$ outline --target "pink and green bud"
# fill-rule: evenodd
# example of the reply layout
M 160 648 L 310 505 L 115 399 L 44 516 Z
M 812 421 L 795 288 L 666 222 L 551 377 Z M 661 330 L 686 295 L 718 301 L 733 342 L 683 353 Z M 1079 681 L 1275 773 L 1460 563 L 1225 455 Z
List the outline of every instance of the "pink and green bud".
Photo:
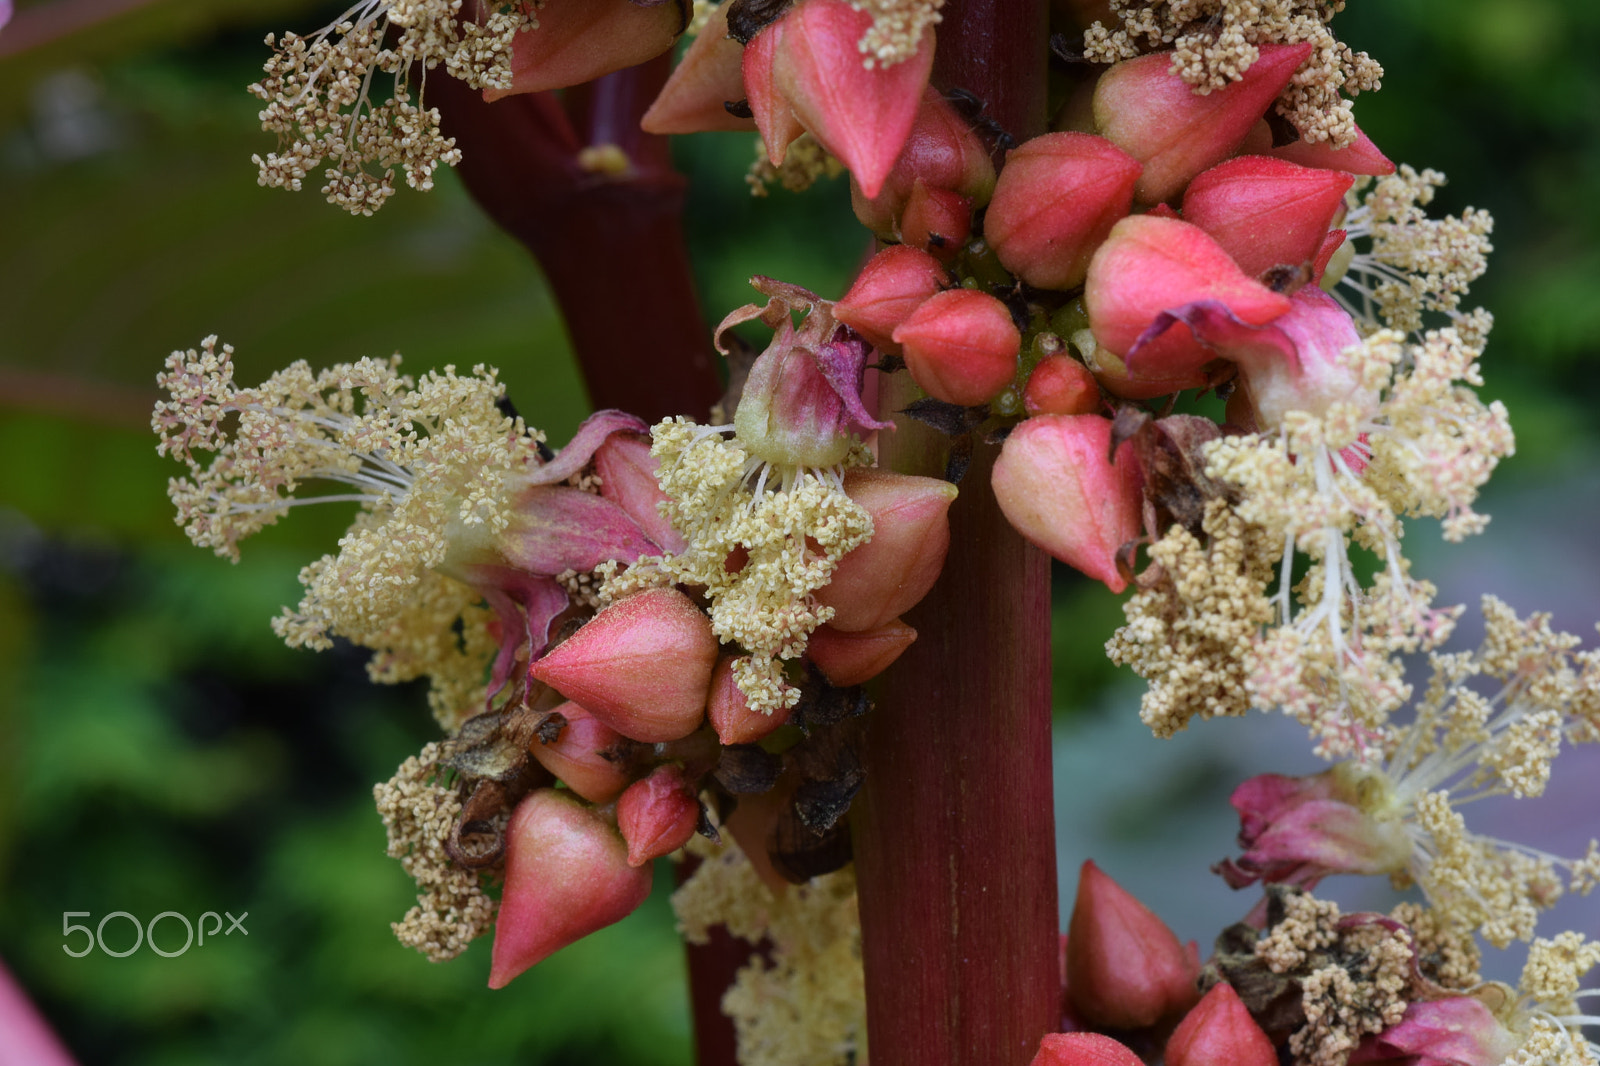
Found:
M 844 633 L 882 629 L 918 603 L 932 587 L 942 569 L 950 541 L 948 509 L 958 493 L 955 486 L 941 479 L 900 474 L 880 469 L 851 470 L 843 480 L 847 494 L 873 517 L 873 539 L 843 556 L 829 583 L 817 592 L 818 603 L 835 609 L 830 626 Z
M 580 3 L 559 3 L 540 7 L 538 30 L 517 33 L 513 42 L 511 64 L 513 78 L 509 89 L 484 89 L 484 100 L 492 101 L 514 94 L 539 92 L 581 84 L 617 70 L 638 65 L 668 50 L 684 28 L 680 5 L 673 3 L 645 6 L 629 0 L 586 0 Z
M 628 787 L 617 803 L 618 827 L 627 844 L 627 863 L 637 867 L 680 849 L 694 834 L 700 818 L 700 802 L 678 766 L 669 764 L 660 766 L 649 775 Z
M 1238 81 L 1201 96 L 1171 70 L 1172 52 L 1161 52 L 1119 62 L 1102 75 L 1095 90 L 1094 111 L 1097 126 L 1104 136 L 1145 165 L 1136 187 L 1136 199 L 1147 204 L 1168 200 L 1180 194 L 1193 177 L 1232 154 L 1282 91 L 1313 49 L 1310 43 L 1290 45 L 1261 44 L 1259 57 Z
M 567 720 L 554 741 L 545 743 L 541 737 L 533 742 L 529 751 L 534 759 L 585 800 L 597 804 L 605 804 L 616 798 L 627 787 L 630 774 L 617 756 L 624 739 L 618 732 L 596 719 L 580 706 L 570 701 L 553 708 Z
M 852 205 L 859 220 L 880 236 L 894 240 L 899 231 L 901 218 L 918 180 L 931 189 L 959 194 L 979 206 L 987 203 L 995 187 L 995 171 L 987 149 L 936 89 L 925 89 L 910 132 L 878 195 L 868 198 L 854 179 L 851 185 Z
M 1154 914 L 1089 861 L 1084 862 L 1069 928 L 1067 948 L 1068 988 L 1075 1014 L 1090 1025 L 1116 1029 L 1140 1029 L 1188 1010 L 1200 997 L 1195 983 L 1199 972 L 1198 960 Z
M 1395 173 L 1396 167 L 1366 134 L 1358 129 L 1356 141 L 1344 148 L 1338 150 L 1326 142 L 1313 143 L 1301 140 L 1279 147 L 1266 149 L 1270 154 L 1280 159 L 1304 166 L 1341 171 L 1354 175 L 1381 176 Z
M 1144 1066 L 1143 1061 L 1137 1054 L 1115 1039 L 1098 1033 L 1084 1032 L 1047 1034 L 1042 1040 L 1040 1047 L 1030 1066 Z
M 506 830 L 505 882 L 495 930 L 489 986 L 497 989 L 558 950 L 631 914 L 649 895 L 652 878 L 651 866 L 629 866 L 626 845 L 617 830 L 591 808 L 554 789 L 540 789 L 526 796 L 517 807 Z
M 929 187 L 919 180 L 915 185 L 902 217 L 900 226 L 901 238 L 904 244 L 923 250 L 944 261 L 952 259 L 962 250 L 971 232 L 972 202 L 966 197 L 952 191 Z
M 1205 384 L 1204 365 L 1217 357 L 1190 333 L 1187 326 L 1160 317 L 1199 302 L 1215 302 L 1249 325 L 1262 325 L 1288 312 L 1290 300 L 1243 273 L 1224 249 L 1201 229 L 1181 220 L 1141 215 L 1120 220 L 1090 263 L 1084 297 L 1095 342 L 1123 361 L 1123 380 L 1116 391 L 1131 398 L 1146 398 Z
M 1258 277 L 1267 270 L 1282 265 L 1297 267 L 1315 259 L 1354 179 L 1350 174 L 1301 166 L 1271 157 L 1247 156 L 1226 161 L 1197 176 L 1183 195 L 1183 219 L 1207 232 L 1231 257 L 1245 274 Z
M 1112 460 L 1112 421 L 1097 414 L 1039 416 L 1022 422 L 1007 439 L 993 470 L 992 486 L 1001 508 L 1011 525 L 1037 547 L 1120 593 L 1128 582 L 1117 562 L 1123 546 L 1140 536 L 1144 481 L 1130 442 L 1120 443 Z
M 808 642 L 806 656 L 823 674 L 831 685 L 842 688 L 861 684 L 883 672 L 916 640 L 916 630 L 897 618 L 879 628 L 849 633 L 825 624 L 813 632 Z
M 790 143 L 805 130 L 776 80 L 775 70 L 778 55 L 783 47 L 789 20 L 785 17 L 768 24 L 744 46 L 741 62 L 741 74 L 746 98 L 771 163 L 775 166 L 782 164 Z
M 1302 778 L 1271 774 L 1249 778 L 1234 791 L 1230 801 L 1240 815 L 1239 845 L 1245 852 L 1214 867 L 1234 889 L 1257 882 L 1289 884 L 1310 889 L 1331 873 L 1390 874 L 1405 871 L 1411 854 L 1411 843 L 1401 819 L 1390 809 L 1390 789 L 1381 775 L 1345 763 L 1316 775 Z
M 956 289 L 942 292 L 926 300 L 892 334 L 893 341 L 901 346 L 906 365 L 917 385 L 936 399 L 965 406 L 987 403 L 1013 380 L 1022 338 L 1006 305 L 992 295 L 976 290 Z
M 878 252 L 865 266 L 845 296 L 835 304 L 833 312 L 837 320 L 853 328 L 877 349 L 899 351 L 892 339 L 893 332 L 924 302 L 948 285 L 948 276 L 939 262 L 921 250 L 896 244 Z
M 1506 1028 L 1484 1002 L 1473 996 L 1453 996 L 1443 999 L 1410 1003 L 1399 1023 L 1374 1036 L 1367 1036 L 1348 1058 L 1349 1066 L 1367 1066 L 1378 1063 L 1400 1066 L 1493 1066 L 1510 1061 L 1525 1039 Z
M 984 235 L 1006 268 L 1034 287 L 1062 290 L 1073 289 L 1084 281 L 1090 259 L 1118 220 L 1129 214 L 1136 183 L 1144 167 L 1108 140 L 1082 133 L 1050 133 L 1030 140 L 1009 153 L 984 221 Z
M 708 617 L 684 594 L 672 589 L 648 589 L 628 597 L 603 610 L 531 667 L 532 675 L 577 702 L 602 722 L 631 739 L 654 743 L 680 739 L 697 729 L 703 716 L 718 645 Z
M 743 47 L 728 35 L 727 4 L 718 4 L 712 11 L 704 27 L 694 39 L 641 121 L 641 126 L 646 132 L 658 134 L 683 134 L 706 131 L 744 131 L 756 128 L 753 120 L 732 115 L 724 104 L 746 99 L 743 75 Z
M 1278 1056 L 1272 1041 L 1255 1021 L 1231 985 L 1223 982 L 1214 986 L 1184 1018 L 1167 1042 L 1163 1066 L 1278 1066 Z
M 791 707 L 776 708 L 769 714 L 751 708 L 743 692 L 737 685 L 733 671 L 735 657 L 725 656 L 718 661 L 713 672 L 709 696 L 708 717 L 721 743 L 725 745 L 749 744 L 758 741 L 783 725 L 791 714 Z
M 866 67 L 857 43 L 872 26 L 873 16 L 844 0 L 801 0 L 773 26 L 783 26 L 783 39 L 773 59 L 772 84 L 782 93 L 800 124 L 849 169 L 866 197 L 877 196 L 906 143 L 933 65 L 934 39 L 930 28 L 912 58 L 889 66 Z M 756 40 L 774 28 L 769 25 Z
M 1083 364 L 1067 355 L 1057 354 L 1047 356 L 1039 362 L 1029 376 L 1023 395 L 1024 408 L 1029 416 L 1052 414 L 1063 415 L 1089 414 L 1098 412 L 1102 405 L 1100 388 L 1093 375 Z

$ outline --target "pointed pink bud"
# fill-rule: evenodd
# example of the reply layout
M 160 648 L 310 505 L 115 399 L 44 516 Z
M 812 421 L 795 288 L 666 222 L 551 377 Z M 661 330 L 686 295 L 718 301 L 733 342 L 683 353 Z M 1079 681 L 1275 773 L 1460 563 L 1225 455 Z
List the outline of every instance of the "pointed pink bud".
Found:
M 750 708 L 744 694 L 737 686 L 732 668 L 737 659 L 725 655 L 717 663 L 712 676 L 708 712 L 709 719 L 722 745 L 753 744 L 786 723 L 792 708 L 785 707 L 776 709 L 770 714 Z
M 1049 1034 L 1042 1038 L 1040 1049 L 1029 1066 L 1143 1066 L 1143 1062 L 1138 1055 L 1115 1039 L 1098 1033 L 1083 1032 Z
M 746 98 L 771 163 L 776 166 L 782 163 L 790 143 L 803 132 L 803 128 L 784 94 L 775 81 L 775 66 L 778 54 L 784 44 L 788 19 L 781 18 L 763 27 L 743 48 L 741 72 Z
M 927 187 L 919 178 L 907 203 L 901 222 L 901 238 L 906 245 L 924 250 L 943 261 L 948 261 L 961 252 L 971 232 L 972 202 L 966 197 L 952 191 Z
M 1277 1066 L 1278 1059 L 1275 1047 L 1231 986 L 1224 982 L 1214 986 L 1184 1018 L 1167 1042 L 1164 1061 L 1166 1066 Z
M 1184 193 L 1183 219 L 1210 234 L 1246 275 L 1257 276 L 1278 265 L 1299 266 L 1315 258 L 1354 180 L 1350 174 L 1300 166 L 1271 157 L 1250 156 L 1231 159 L 1198 175 Z
M 658 134 L 682 134 L 706 131 L 755 129 L 753 120 L 732 115 L 723 104 L 746 99 L 743 78 L 743 47 L 728 35 L 727 4 L 718 4 L 712 11 L 704 27 L 694 39 L 653 103 L 641 120 L 641 126 L 646 132 Z
M 1356 141 L 1342 149 L 1335 149 L 1327 142 L 1312 143 L 1301 140 L 1268 151 L 1275 157 L 1304 166 L 1331 169 L 1355 175 L 1384 176 L 1395 172 L 1395 164 L 1384 155 L 1367 135 L 1358 129 Z
M 1400 1022 L 1377 1035 L 1366 1037 L 1349 1057 L 1350 1066 L 1365 1066 L 1370 1063 L 1393 1063 L 1397 1066 L 1492 1066 L 1509 1061 L 1526 1038 L 1506 1029 L 1486 1005 L 1475 996 L 1455 996 L 1433 1001 L 1417 1001 L 1409 1004 Z
M 1244 139 L 1313 50 L 1309 43 L 1290 45 L 1261 45 L 1259 57 L 1239 80 L 1202 96 L 1171 71 L 1172 52 L 1161 52 L 1119 62 L 1102 75 L 1095 90 L 1094 109 L 1097 124 L 1103 135 L 1145 165 L 1135 194 L 1145 204 L 1167 200 L 1179 194 L 1195 175 L 1229 156 Z
M 558 950 L 629 915 L 650 895 L 652 868 L 629 866 L 626 845 L 615 829 L 596 812 L 555 789 L 540 789 L 522 799 L 506 828 L 506 876 L 495 931 L 489 987 L 497 989 Z
M 1180 324 L 1146 336 L 1160 314 L 1200 301 L 1216 301 L 1244 322 L 1259 326 L 1289 311 L 1289 299 L 1241 272 L 1226 252 L 1199 228 L 1183 221 L 1142 215 L 1120 220 L 1090 263 L 1084 299 L 1096 343 L 1124 360 L 1128 385 L 1119 393 L 1138 399 L 1205 383 L 1201 368 L 1216 357 Z
M 859 221 L 881 236 L 893 239 L 899 228 L 900 219 L 917 181 L 932 189 L 944 190 L 964 196 L 980 206 L 988 202 L 995 185 L 995 171 L 988 151 L 963 118 L 946 101 L 939 91 L 931 87 L 925 90 L 905 145 L 877 196 L 868 199 L 854 179 L 851 184 L 852 204 Z
M 1074 415 L 1097 413 L 1101 408 L 1100 386 L 1086 366 L 1069 356 L 1058 354 L 1044 357 L 1030 374 L 1023 396 L 1024 407 L 1029 416 L 1048 414 Z
M 594 455 L 595 472 L 601 479 L 601 496 L 617 504 L 664 551 L 674 553 L 682 551 L 686 543 L 683 537 L 662 514 L 659 505 L 669 499 L 659 486 L 656 476 L 659 461 L 651 454 L 649 438 L 643 435 L 619 433 L 610 436 Z
M 673 589 L 650 589 L 634 594 L 606 608 L 531 667 L 533 676 L 581 704 L 592 715 L 625 736 L 652 744 L 685 737 L 700 726 L 718 647 L 709 619 L 686 595 Z
M 916 631 L 898 618 L 883 626 L 867 631 L 845 632 L 828 625 L 821 626 L 811 634 L 806 651 L 807 658 L 817 666 L 832 685 L 842 688 L 860 684 L 878 675 L 896 660 L 916 640 Z
M 984 233 L 1004 266 L 1029 284 L 1041 288 L 1068 290 L 1082 284 L 1094 250 L 1105 240 L 1115 223 L 1130 212 L 1135 185 L 1143 169 L 1140 163 L 1106 139 L 1081 133 L 1051 133 L 1032 139 L 1010 152 L 996 185 L 994 197 L 985 216 Z
M 1120 1029 L 1142 1028 L 1189 1008 L 1200 998 L 1195 983 L 1200 969 L 1169 928 L 1141 903 L 1098 869 L 1091 860 L 1084 863 L 1069 927 L 1068 956 L 1069 989 L 1076 1013 L 1091 1025 Z
M 801 0 L 779 21 L 784 27 L 784 41 L 774 60 L 773 79 L 802 125 L 848 168 L 868 198 L 877 196 L 907 141 L 932 66 L 934 43 L 932 29 L 926 31 L 915 55 L 899 63 L 867 69 L 858 43 L 872 25 L 872 15 L 844 0 Z
M 949 545 L 948 509 L 958 493 L 954 485 L 939 479 L 900 474 L 879 469 L 851 470 L 844 478 L 845 491 L 874 518 L 873 538 L 844 556 L 829 583 L 816 593 L 819 603 L 836 609 L 829 625 L 842 632 L 860 632 L 884 627 L 918 603 L 938 579 Z
M 949 280 L 944 268 L 924 251 L 896 244 L 878 252 L 865 266 L 848 292 L 834 307 L 835 317 L 858 332 L 877 349 L 898 349 L 892 342 L 892 333 L 927 299 L 944 288 Z
M 892 340 L 902 348 L 907 367 L 918 386 L 937 399 L 965 406 L 986 403 L 1013 380 L 1022 338 L 1006 305 L 986 292 L 957 288 L 936 294 L 921 304 L 892 334 Z
M 627 843 L 627 862 L 636 867 L 677 850 L 693 836 L 700 818 L 700 803 L 679 767 L 669 764 L 660 766 L 648 776 L 634 783 L 622 795 L 617 804 L 618 827 Z
M 544 91 L 576 85 L 643 62 L 667 51 L 683 28 L 680 6 L 670 3 L 643 7 L 628 0 L 586 0 L 582 3 L 549 4 L 539 10 L 539 28 L 515 34 L 511 63 L 513 78 L 509 89 L 484 89 L 484 100 L 493 101 L 509 95 Z
M 1116 563 L 1121 546 L 1139 537 L 1142 518 L 1142 477 L 1130 442 L 1124 440 L 1111 461 L 1112 422 L 1097 414 L 1039 416 L 1022 422 L 1007 439 L 993 470 L 992 485 L 1002 510 L 1013 527 L 1034 545 L 1121 593 L 1127 583 Z
M 1390 792 L 1378 774 L 1343 764 L 1308 778 L 1268 774 L 1248 779 L 1235 790 L 1230 801 L 1240 815 L 1239 845 L 1246 850 L 1239 858 L 1224 861 L 1214 868 L 1232 887 L 1239 888 L 1258 880 L 1313 888 L 1323 877 L 1337 873 L 1379 874 L 1405 871 L 1411 855 L 1411 843 L 1399 818 L 1383 816 Z
M 604 804 L 616 798 L 628 784 L 630 775 L 617 757 L 623 739 L 617 732 L 601 722 L 576 703 L 568 701 L 552 709 L 567 720 L 555 740 L 547 744 L 537 738 L 530 747 L 531 755 L 574 792 L 591 803 Z

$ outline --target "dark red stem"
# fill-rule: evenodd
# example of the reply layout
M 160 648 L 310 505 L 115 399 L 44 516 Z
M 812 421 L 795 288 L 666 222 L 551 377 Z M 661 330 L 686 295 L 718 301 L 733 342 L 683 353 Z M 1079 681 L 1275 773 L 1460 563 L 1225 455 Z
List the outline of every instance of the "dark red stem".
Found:
M 932 592 L 907 618 L 919 639 L 889 673 L 869 722 L 866 781 L 853 821 L 868 999 L 869 1047 L 874 1066 L 1028 1066 L 1043 1035 L 1059 1025 L 1058 924 L 1050 746 L 1049 559 L 1018 537 L 1001 514 L 988 482 L 996 448 L 980 445 L 951 512 L 952 542 L 944 573 Z M 1019 139 L 1041 132 L 1045 125 L 1046 15 L 1042 0 L 952 0 L 945 7 L 934 80 L 943 88 L 962 87 L 984 99 L 992 116 Z M 931 431 L 902 419 L 898 432 L 884 435 L 883 460 L 901 471 L 938 476 L 947 445 Z M 907 384 L 896 380 L 886 392 L 884 412 L 902 407 L 912 398 Z

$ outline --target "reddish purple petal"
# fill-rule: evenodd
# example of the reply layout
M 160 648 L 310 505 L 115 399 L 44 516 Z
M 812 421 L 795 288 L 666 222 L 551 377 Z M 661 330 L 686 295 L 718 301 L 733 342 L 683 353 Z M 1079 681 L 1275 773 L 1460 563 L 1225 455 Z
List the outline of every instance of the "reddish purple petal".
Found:
M 507 562 L 530 573 L 553 576 L 567 570 L 586 572 L 608 559 L 631 563 L 641 556 L 658 554 L 661 550 L 618 505 L 600 496 L 563 486 L 542 486 L 527 490 L 517 503 L 511 526 L 497 541 Z
M 529 478 L 529 483 L 535 485 L 552 485 L 566 480 L 587 466 L 596 451 L 612 434 L 620 432 L 648 433 L 649 426 L 636 416 L 618 410 L 609 409 L 596 412 L 584 421 L 569 443 L 551 460 L 533 472 Z

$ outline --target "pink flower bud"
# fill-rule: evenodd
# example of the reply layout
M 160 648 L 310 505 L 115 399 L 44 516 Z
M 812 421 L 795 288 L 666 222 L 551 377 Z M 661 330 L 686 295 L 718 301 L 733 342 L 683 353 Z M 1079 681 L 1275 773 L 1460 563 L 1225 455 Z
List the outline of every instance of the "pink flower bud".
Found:
M 1124 1045 L 1111 1037 L 1089 1032 L 1050 1033 L 1042 1039 L 1040 1049 L 1029 1066 L 1144 1066 L 1140 1057 Z
M 649 589 L 628 597 L 603 610 L 569 638 L 533 665 L 531 674 L 582 705 L 592 715 L 625 736 L 650 743 L 670 741 L 686 736 L 700 726 L 718 647 L 709 619 L 686 595 L 673 589 Z
M 1106 139 L 1081 133 L 1051 133 L 1032 139 L 1009 153 L 984 221 L 984 233 L 1004 266 L 1029 284 L 1041 288 L 1069 290 L 1082 283 L 1094 251 L 1106 238 L 1115 223 L 1129 213 L 1136 183 L 1143 169 L 1140 163 Z
M 1511 1059 L 1525 1038 L 1507 1029 L 1481 1000 L 1473 996 L 1454 996 L 1445 999 L 1413 1002 L 1408 1005 L 1400 1022 L 1377 1035 L 1366 1037 L 1349 1057 L 1350 1066 L 1365 1066 L 1370 1063 L 1394 1063 L 1398 1066 L 1496 1066 Z
M 737 686 L 732 669 L 736 658 L 724 655 L 715 666 L 711 682 L 708 715 L 721 743 L 727 745 L 754 743 L 774 731 L 786 722 L 792 709 L 784 706 L 769 714 L 751 709 L 744 694 Z
M 506 830 L 506 877 L 495 931 L 489 987 L 499 988 L 556 951 L 631 914 L 649 895 L 653 873 L 648 865 L 636 868 L 628 865 L 626 845 L 615 829 L 593 810 L 555 789 L 540 789 L 520 801 Z
M 1083 863 L 1074 909 L 1069 923 L 1068 956 L 1068 986 L 1076 1013 L 1091 1025 L 1120 1029 L 1142 1028 L 1191 1007 L 1199 997 L 1195 984 L 1200 966 L 1164 923 L 1088 860 Z
M 669 764 L 657 767 L 650 775 L 634 783 L 622 794 L 617 806 L 618 827 L 627 843 L 627 860 L 630 866 L 638 867 L 680 848 L 693 836 L 700 818 L 700 803 L 679 767 Z
M 623 739 L 617 732 L 591 715 L 582 707 L 569 701 L 553 709 L 566 718 L 566 724 L 553 742 L 534 741 L 530 748 L 531 756 L 575 792 L 590 803 L 605 804 L 616 798 L 628 784 L 629 774 L 615 756 Z
M 539 29 L 515 34 L 511 62 L 513 78 L 509 89 L 484 89 L 484 100 L 493 101 L 509 95 L 545 91 L 579 84 L 612 72 L 640 64 L 668 50 L 683 28 L 680 9 L 675 3 L 641 7 L 630 0 L 587 0 L 581 3 L 557 3 L 539 11 Z
M 1023 395 L 1024 407 L 1029 416 L 1049 414 L 1071 415 L 1096 413 L 1101 409 L 1100 388 L 1091 372 L 1081 363 L 1069 356 L 1057 354 L 1046 357 L 1040 361 L 1030 375 Z
M 1181 324 L 1152 329 L 1159 315 L 1202 301 L 1218 302 L 1242 321 L 1255 326 L 1271 321 L 1290 310 L 1289 299 L 1242 273 L 1225 251 L 1200 228 L 1179 220 L 1142 215 L 1120 220 L 1090 262 L 1084 299 L 1095 341 L 1125 362 L 1127 384 L 1120 394 L 1141 399 L 1205 383 L 1201 367 L 1216 357 Z
M 861 684 L 879 674 L 895 661 L 916 639 L 916 630 L 898 619 L 875 629 L 857 632 L 845 632 L 828 625 L 821 626 L 811 634 L 807 647 L 806 657 L 816 665 L 831 684 L 841 688 Z
M 948 509 L 958 492 L 954 485 L 939 479 L 900 474 L 881 469 L 855 469 L 844 478 L 846 493 L 872 516 L 875 531 L 871 540 L 843 556 L 829 583 L 817 592 L 818 603 L 836 609 L 829 625 L 845 633 L 881 629 L 920 601 L 939 577 L 949 545 Z
M 1231 986 L 1224 982 L 1214 986 L 1184 1018 L 1167 1042 L 1164 1061 L 1166 1066 L 1277 1066 L 1278 1059 L 1275 1047 Z
M 728 35 L 727 4 L 714 7 L 702 31 L 695 37 L 657 97 L 640 122 L 646 132 L 658 134 L 678 134 L 723 130 L 749 130 L 755 127 L 753 120 L 732 115 L 723 104 L 746 98 L 743 77 L 743 47 Z
M 868 262 L 848 292 L 834 307 L 835 317 L 861 334 L 867 341 L 880 350 L 894 348 L 891 333 L 927 299 L 944 288 L 949 280 L 944 268 L 925 252 L 901 244 L 883 249 Z
M 785 35 L 773 63 L 773 79 L 802 125 L 849 169 L 867 197 L 877 196 L 907 140 L 931 69 L 934 49 L 933 32 L 928 29 L 914 57 L 887 67 L 878 64 L 867 70 L 857 43 L 872 24 L 872 14 L 854 7 L 848 0 L 801 0 L 780 20 Z
M 1007 439 L 993 470 L 992 485 L 1002 510 L 1014 528 L 1036 546 L 1119 592 L 1127 585 L 1116 563 L 1122 545 L 1139 537 L 1142 511 L 1142 476 L 1130 442 L 1119 445 L 1114 462 L 1110 459 L 1112 422 L 1096 414 L 1039 416 L 1022 422 Z
M 1183 195 L 1183 219 L 1210 234 L 1246 275 L 1257 276 L 1277 265 L 1299 266 L 1315 258 L 1354 178 L 1338 171 L 1309 168 L 1265 156 L 1245 156 L 1226 161 L 1196 177 Z
M 668 499 L 661 490 L 656 475 L 658 460 L 651 454 L 649 439 L 643 435 L 618 433 L 609 437 L 596 452 L 594 458 L 595 471 L 601 479 L 601 496 L 618 504 L 663 551 L 675 553 L 682 551 L 686 543 L 683 537 L 662 514 L 658 504 Z
M 1369 137 L 1358 129 L 1355 142 L 1343 149 L 1336 149 L 1326 142 L 1313 143 L 1298 140 L 1290 144 L 1267 150 L 1275 157 L 1304 166 L 1331 169 L 1355 175 L 1381 176 L 1394 173 L 1396 168 L 1393 162 L 1387 158 Z
M 1406 870 L 1412 848 L 1404 826 L 1398 817 L 1376 817 L 1387 805 L 1388 789 L 1379 775 L 1344 764 L 1307 778 L 1263 774 L 1241 783 L 1229 800 L 1240 815 L 1239 845 L 1246 850 L 1239 858 L 1222 861 L 1215 869 L 1235 889 L 1258 880 L 1312 888 L 1326 875 L 1337 873 L 1380 874 Z
M 872 199 L 864 195 L 858 182 L 851 182 L 852 205 L 859 220 L 878 235 L 892 239 L 899 230 L 899 220 L 918 180 L 930 188 L 957 193 L 980 205 L 988 202 L 995 185 L 995 171 L 987 149 L 973 133 L 969 124 L 945 101 L 943 95 L 931 87 L 925 90 L 908 137 L 880 192 Z
M 922 249 L 945 262 L 960 253 L 971 231 L 972 202 L 968 198 L 948 190 L 931 188 L 918 179 L 901 218 L 901 238 L 906 245 Z
M 790 143 L 803 132 L 803 127 L 775 79 L 775 68 L 777 57 L 783 46 L 788 20 L 785 16 L 762 28 L 743 48 L 741 72 L 746 98 L 768 154 L 769 161 L 776 166 L 782 163 Z
M 907 367 L 916 383 L 933 397 L 951 403 L 971 406 L 989 401 L 1013 380 L 1022 339 L 1006 305 L 991 295 L 977 290 L 955 289 L 936 294 L 921 304 L 892 334 L 893 341 L 901 346 Z
M 1104 136 L 1145 165 L 1135 190 L 1138 200 L 1147 203 L 1167 200 L 1179 194 L 1195 175 L 1231 155 L 1313 50 L 1309 43 L 1290 45 L 1261 44 L 1259 56 L 1240 80 L 1201 96 L 1171 70 L 1172 52 L 1161 52 L 1119 62 L 1102 75 L 1095 90 L 1094 109 L 1097 125 Z

